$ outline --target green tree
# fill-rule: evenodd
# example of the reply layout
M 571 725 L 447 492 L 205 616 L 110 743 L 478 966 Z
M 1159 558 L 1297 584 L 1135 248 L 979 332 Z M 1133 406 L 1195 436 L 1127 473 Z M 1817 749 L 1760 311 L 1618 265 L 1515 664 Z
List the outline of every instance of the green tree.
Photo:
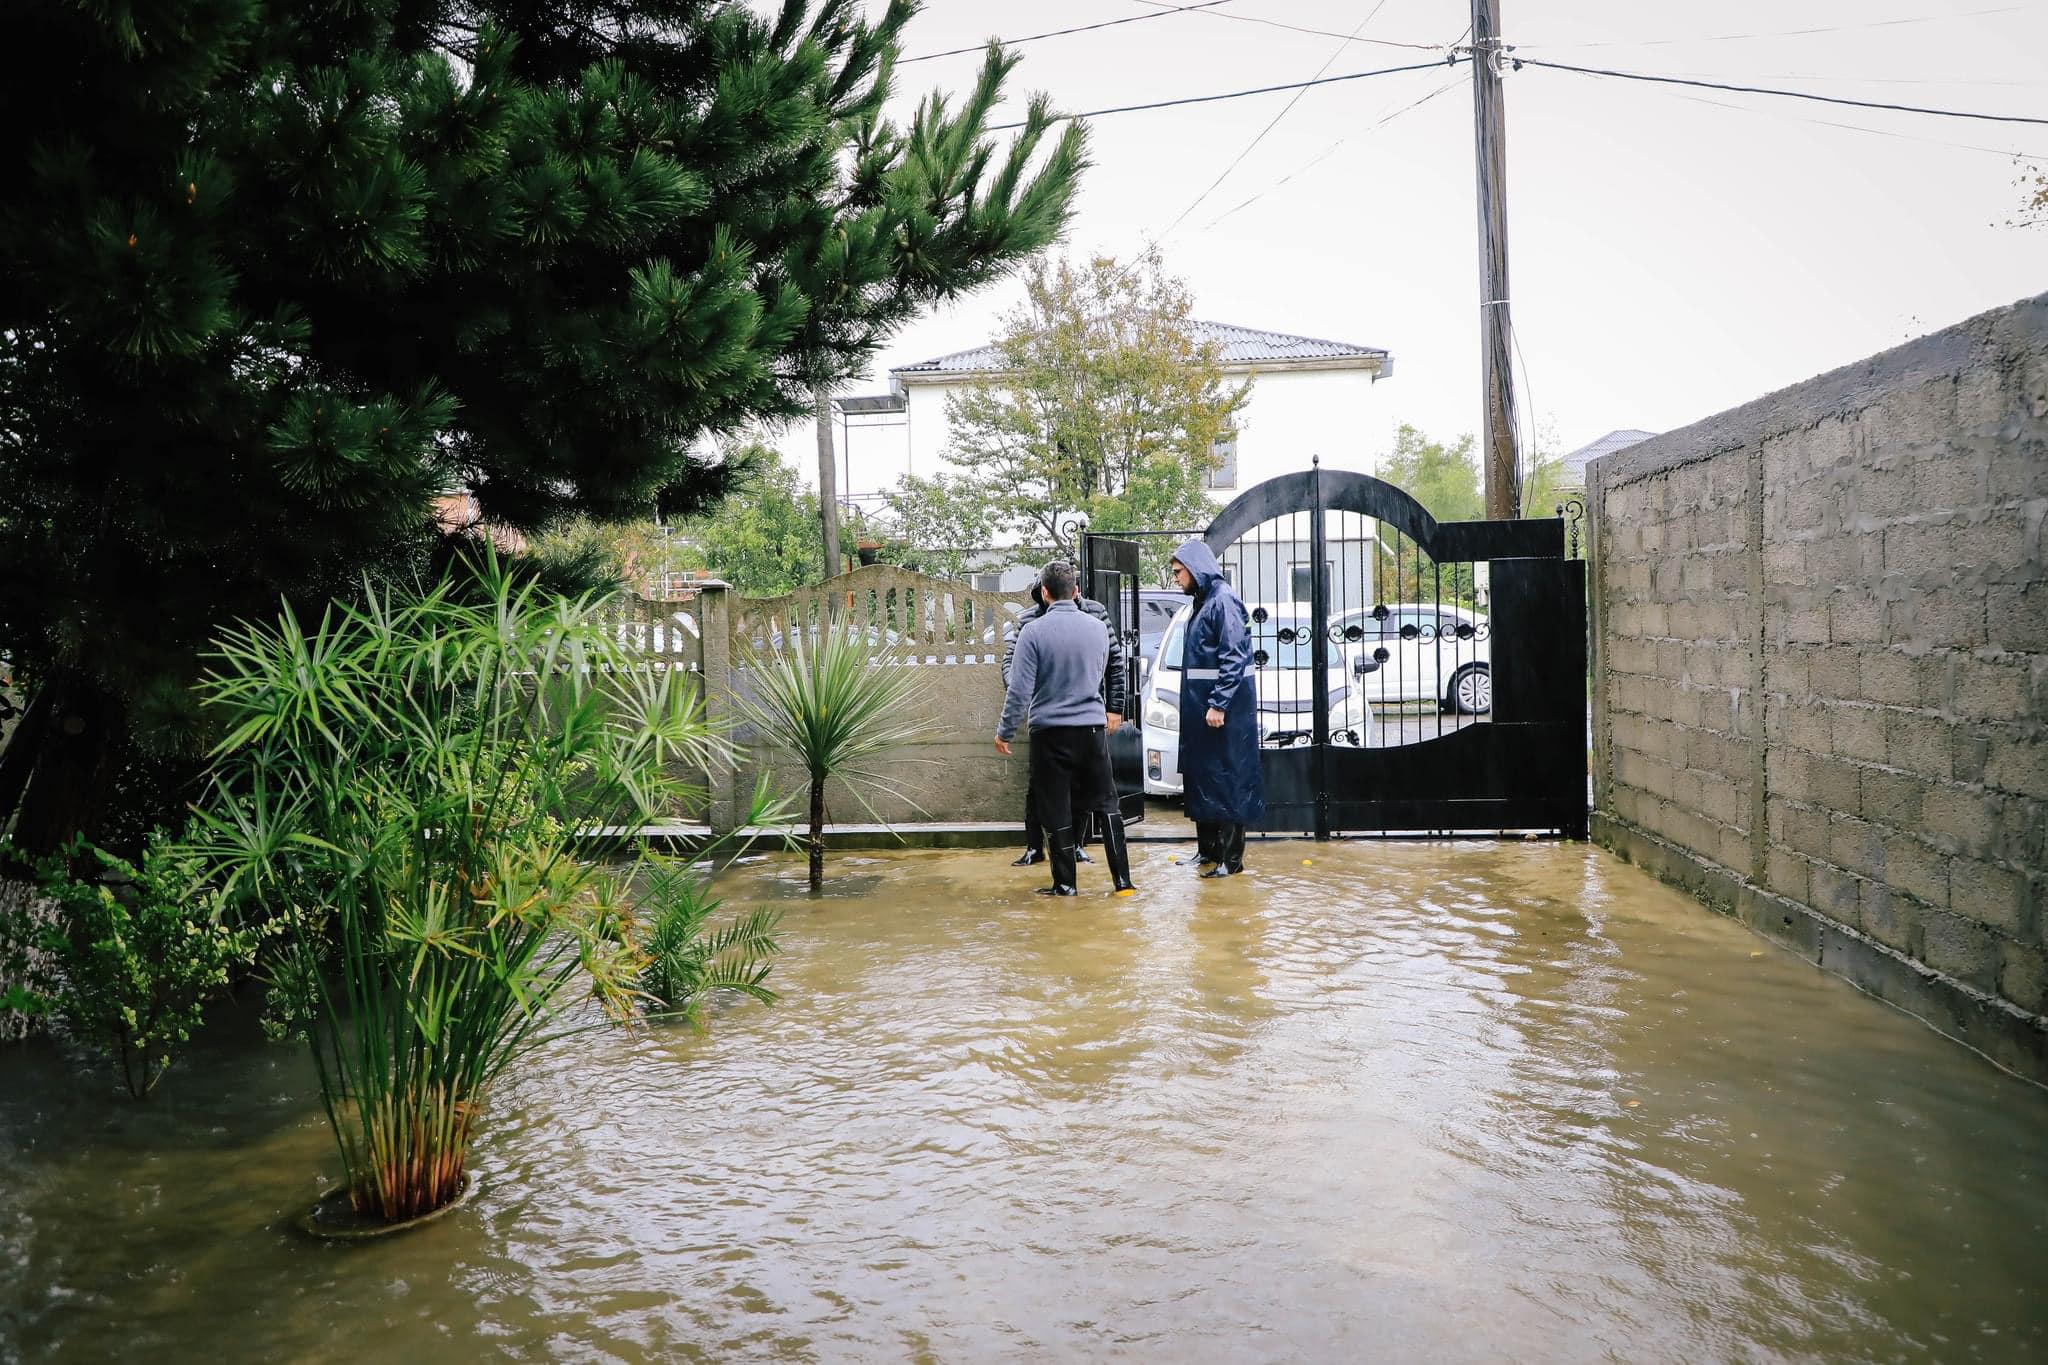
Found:
M 965 578 L 980 552 L 994 545 L 998 510 L 990 489 L 975 480 L 940 473 L 929 480 L 908 474 L 886 496 L 887 514 L 876 529 L 894 541 L 884 552 L 891 561 L 938 577 Z
M 1474 438 L 1466 433 L 1450 444 L 1431 439 L 1405 422 L 1397 428 L 1393 451 L 1381 464 L 1379 477 L 1411 494 L 1438 522 L 1483 520 L 1485 506 Z M 1446 564 L 1440 573 L 1434 561 L 1417 546 L 1383 527 L 1380 548 L 1380 600 L 1385 601 L 1433 600 L 1440 589 L 1445 599 L 1471 603 L 1475 595 L 1475 572 L 1471 564 Z
M 1204 525 L 1211 515 L 1203 484 L 1216 465 L 1215 446 L 1233 427 L 1250 394 L 1250 381 L 1232 386 L 1224 377 L 1218 345 L 1195 334 L 1186 285 L 1166 273 L 1156 254 L 1125 267 L 1108 257 L 1035 263 L 1025 275 L 1026 302 L 1006 320 L 997 342 L 1004 357 L 1004 372 L 947 401 L 954 445 L 948 456 L 985 493 L 1000 525 L 1034 545 L 1070 548 L 1062 523 L 1084 510 L 1097 531 Z
M 751 447 L 729 460 L 737 466 L 737 491 L 709 513 L 677 524 L 678 563 L 707 569 L 748 597 L 775 597 L 825 578 L 816 494 L 800 485 L 796 471 L 765 447 Z
M 531 534 L 579 511 L 601 520 L 698 512 L 726 491 L 727 470 L 690 454 L 703 435 L 803 413 L 813 386 L 859 370 L 890 331 L 931 302 L 982 285 L 1059 234 L 1083 160 L 1083 134 L 1033 99 L 1007 146 L 985 132 L 1015 59 L 993 50 L 964 99 L 926 98 L 903 125 L 884 118 L 899 40 L 915 0 L 891 0 L 871 22 L 858 0 L 789 0 L 765 16 L 734 0 L 157 0 L 147 4 L 27 0 L 0 8 L 0 38 L 13 74 L 0 90 L 0 434 L 0 651 L 31 699 L 0 760 L 0 816 L 31 849 L 98 827 L 136 754 L 195 754 L 204 744 L 189 692 L 198 653 L 223 623 L 267 615 L 281 597 L 311 610 L 371 572 L 413 564 L 433 546 L 432 497 L 466 486 L 489 521 Z

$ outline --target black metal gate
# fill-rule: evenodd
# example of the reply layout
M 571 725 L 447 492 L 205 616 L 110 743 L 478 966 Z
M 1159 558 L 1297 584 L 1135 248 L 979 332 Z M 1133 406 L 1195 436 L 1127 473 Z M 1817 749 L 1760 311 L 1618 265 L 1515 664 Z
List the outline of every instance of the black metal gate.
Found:
M 1124 648 L 1127 721 L 1108 741 L 1123 819 L 1128 823 L 1141 822 L 1144 816 L 1143 745 L 1138 721 L 1141 708 L 1138 700 L 1141 674 L 1138 598 L 1142 572 L 1142 553 L 1137 542 L 1108 536 L 1084 534 L 1081 539 L 1079 568 L 1083 594 L 1105 605 L 1112 631 Z
M 1585 565 L 1566 556 L 1562 518 L 1439 523 L 1403 489 L 1367 476 L 1318 466 L 1247 489 L 1218 516 L 1205 537 L 1250 611 L 1267 814 L 1261 829 L 1315 834 L 1537 830 L 1584 838 L 1587 828 Z

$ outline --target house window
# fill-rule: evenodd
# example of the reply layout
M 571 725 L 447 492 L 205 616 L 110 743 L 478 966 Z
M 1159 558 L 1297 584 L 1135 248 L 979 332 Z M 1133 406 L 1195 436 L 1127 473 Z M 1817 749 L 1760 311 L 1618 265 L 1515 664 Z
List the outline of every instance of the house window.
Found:
M 1313 561 L 1291 561 L 1291 600 L 1297 602 L 1311 602 L 1313 595 Z M 1325 580 L 1335 582 L 1334 563 L 1326 562 L 1324 566 Z
M 1238 486 L 1236 432 L 1230 432 L 1219 436 L 1212 447 L 1212 466 L 1204 475 L 1203 486 L 1208 489 L 1233 490 Z

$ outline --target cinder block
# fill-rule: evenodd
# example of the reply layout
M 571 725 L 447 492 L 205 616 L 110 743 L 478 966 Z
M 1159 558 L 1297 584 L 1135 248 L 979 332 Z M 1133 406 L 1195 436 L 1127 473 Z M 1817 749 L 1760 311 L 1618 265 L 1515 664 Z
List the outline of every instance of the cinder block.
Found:
M 1991 931 L 1978 924 L 1947 913 L 1932 911 L 1925 914 L 1920 959 L 1930 966 L 1977 988 L 1989 991 L 1996 989 L 2000 962 L 1999 943 Z
M 2048 956 L 2040 947 L 2008 941 L 2001 944 L 2001 960 L 1998 993 L 2018 1008 L 2036 1014 L 2048 1013 Z
M 1770 890 L 1804 904 L 1809 898 L 1809 861 L 1786 850 L 1774 849 L 1768 855 L 1766 880 Z
M 1860 927 L 1873 938 L 1909 956 L 1917 956 L 1922 932 L 1924 911 L 1906 896 L 1876 882 L 1867 880 L 1859 883 Z
M 1961 654 L 1953 660 L 1951 710 L 1961 720 L 2025 721 L 2032 718 L 2032 681 L 2028 663 L 1996 662 Z
M 1859 879 L 1826 863 L 1808 862 L 1809 904 L 1827 917 L 1850 927 L 1860 927 Z
M 2023 584 L 1994 585 L 1987 592 L 1987 632 L 1992 646 L 2006 651 L 2039 653 L 2048 652 L 2048 581 L 2037 580 Z
M 1931 840 L 1953 852 L 1968 856 L 1981 856 L 1990 850 L 1999 815 L 1999 798 L 1992 794 L 1948 783 L 1929 783 L 1922 792 L 1919 807 L 1919 828 Z
M 1886 850 L 1882 830 L 1854 817 L 1835 814 L 1829 817 L 1828 850 L 1826 860 L 1837 866 L 1877 881 L 1887 880 Z
M 1989 639 L 1985 596 L 1973 589 L 1939 587 L 1917 589 L 1904 598 L 1885 604 L 1885 637 L 1887 642 L 1917 649 L 1964 649 L 1982 647 Z
M 1845 590 L 1831 595 L 1829 599 L 1829 639 L 1836 644 L 1874 644 L 1885 641 L 1886 625 L 1884 603 L 1874 595 L 1861 590 Z
M 2039 800 L 2048 800 L 2048 743 L 2038 739 L 2010 737 L 2003 742 L 1991 744 L 1984 777 L 1986 785 Z
M 1921 713 L 1902 710 L 1886 711 L 1887 762 L 1891 765 L 1929 778 L 1948 779 L 1955 771 L 1956 741 L 1950 726 L 1938 718 Z
M 1887 732 L 1886 713 L 1881 709 L 1855 703 L 1843 703 L 1830 707 L 1830 731 L 1832 751 L 1838 756 L 1870 763 L 1883 763 L 1887 757 Z
M 1811 660 L 1809 671 L 1812 696 L 1831 700 L 1859 698 L 1862 691 L 1862 661 L 1871 651 L 1843 648 L 1818 651 Z
M 2032 931 L 2028 911 L 2028 881 L 2019 872 L 1960 857 L 1952 862 L 1949 873 L 1950 889 L 1949 908 L 1958 914 L 2016 937 L 2028 936 Z
M 1827 813 L 1812 807 L 1774 799 L 1767 802 L 1767 818 L 1773 842 L 1815 860 L 1830 861 L 1830 828 Z
M 1883 838 L 1885 877 L 1891 885 L 1932 906 L 1947 908 L 1950 903 L 1949 873 L 1951 857 L 1909 833 L 1886 833 Z
M 1858 695 L 1869 701 L 1896 706 L 1913 706 L 1921 702 L 1916 660 L 1895 650 L 1867 650 L 1858 657 Z
M 1933 786 L 1930 782 L 1910 774 L 1875 766 L 1864 768 L 1859 775 L 1860 785 L 1859 813 L 1865 820 L 1899 830 L 1915 830 L 1921 826 L 1923 799 Z

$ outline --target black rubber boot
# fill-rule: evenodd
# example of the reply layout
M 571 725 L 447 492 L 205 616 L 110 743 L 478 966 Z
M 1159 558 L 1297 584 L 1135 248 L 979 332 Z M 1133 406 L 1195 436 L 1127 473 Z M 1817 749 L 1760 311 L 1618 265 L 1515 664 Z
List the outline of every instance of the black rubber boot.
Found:
M 1219 860 L 1200 875 L 1212 878 L 1238 874 L 1244 870 L 1243 861 L 1246 835 L 1244 825 L 1221 826 L 1213 848 Z
M 1092 830 L 1091 825 L 1084 820 L 1083 824 L 1079 827 L 1075 841 L 1075 858 L 1078 863 L 1091 863 L 1093 860 L 1087 852 L 1085 847 L 1090 837 Z
M 1024 833 L 1026 846 L 1024 852 L 1012 862 L 1011 866 L 1022 867 L 1034 866 L 1045 859 L 1043 830 L 1037 816 L 1035 802 L 1027 796 Z
M 1102 842 L 1109 868 L 1112 874 L 1114 895 L 1132 895 L 1135 890 L 1130 871 L 1128 845 L 1119 813 L 1110 813 L 1102 817 Z
M 1037 894 L 1052 896 L 1077 896 L 1075 853 L 1072 827 L 1046 830 L 1047 848 L 1052 874 L 1052 885 L 1038 889 Z
M 1218 861 L 1214 852 L 1215 834 L 1215 826 L 1209 822 L 1197 821 L 1195 825 L 1197 836 L 1197 845 L 1195 853 L 1174 859 L 1176 866 L 1204 866 Z

